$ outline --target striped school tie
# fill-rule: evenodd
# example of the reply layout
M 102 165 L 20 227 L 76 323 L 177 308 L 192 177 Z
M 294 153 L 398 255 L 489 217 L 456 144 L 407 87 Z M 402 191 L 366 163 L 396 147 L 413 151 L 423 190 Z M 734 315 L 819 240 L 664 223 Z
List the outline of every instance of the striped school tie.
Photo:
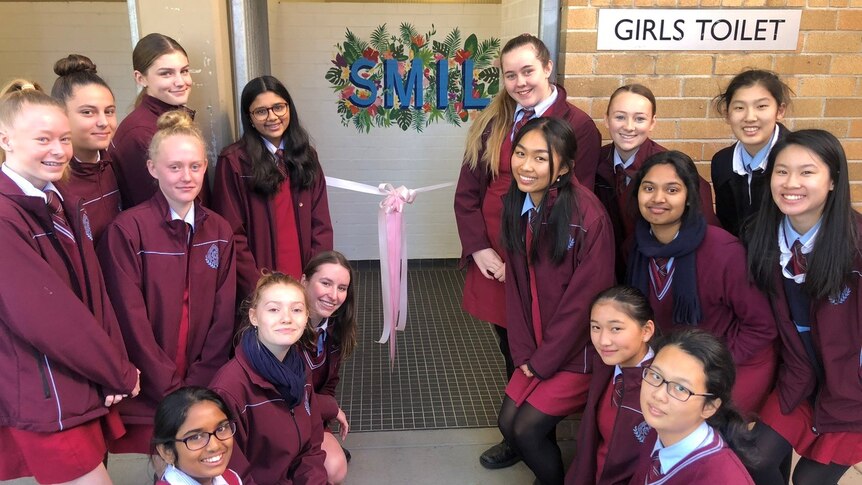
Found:
M 802 243 L 798 238 L 791 247 L 791 269 L 794 275 L 800 275 L 805 273 L 807 268 L 807 257 L 802 251 Z
M 45 191 L 46 199 L 46 204 L 48 207 L 54 227 L 56 233 L 65 237 L 74 242 L 75 242 L 75 238 L 65 217 L 63 208 L 60 199 L 59 194 L 52 190 Z
M 664 475 L 661 470 L 661 464 L 659 456 L 659 450 L 657 449 L 652 452 L 650 465 L 649 472 L 647 478 L 647 483 L 653 483 L 661 479 Z
M 522 116 L 515 124 L 513 131 L 513 136 L 517 136 L 517 135 L 520 130 L 528 121 L 532 119 L 535 114 L 535 110 L 531 108 L 528 109 L 524 109 L 520 112 L 522 112 Z
M 276 150 L 274 155 L 276 159 L 276 165 L 279 171 L 286 180 L 288 175 L 285 164 L 284 159 L 283 149 L 280 148 Z
M 621 373 L 614 378 L 614 386 L 612 400 L 613 405 L 617 408 L 621 406 L 623 394 L 623 377 Z

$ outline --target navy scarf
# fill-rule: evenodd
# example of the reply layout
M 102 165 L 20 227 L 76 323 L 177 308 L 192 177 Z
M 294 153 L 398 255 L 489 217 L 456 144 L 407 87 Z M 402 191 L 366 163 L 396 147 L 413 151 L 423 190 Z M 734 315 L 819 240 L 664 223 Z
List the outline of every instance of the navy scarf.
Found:
M 647 296 L 650 291 L 650 257 L 674 258 L 674 273 L 671 285 L 673 296 L 673 324 L 697 325 L 703 318 L 698 296 L 695 251 L 704 239 L 707 226 L 705 219 L 701 216 L 687 222 L 682 223 L 678 236 L 668 244 L 661 244 L 651 232 L 649 223 L 642 218 L 638 219 L 635 230 L 635 243 L 628 265 L 628 280 L 631 285 L 639 289 Z
M 254 370 L 270 383 L 274 385 L 291 409 L 300 403 L 303 397 L 304 387 L 306 383 L 305 366 L 299 351 L 292 346 L 283 361 L 279 361 L 266 346 L 260 343 L 257 334 L 257 328 L 244 332 L 241 344 Z

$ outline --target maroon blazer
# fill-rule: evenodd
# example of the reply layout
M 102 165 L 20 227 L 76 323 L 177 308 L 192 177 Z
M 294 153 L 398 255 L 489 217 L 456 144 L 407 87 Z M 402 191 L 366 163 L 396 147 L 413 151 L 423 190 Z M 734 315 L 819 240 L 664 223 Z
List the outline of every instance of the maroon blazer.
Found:
M 825 375 L 825 382 L 821 383 L 814 405 L 814 426 L 818 432 L 862 432 L 862 365 L 860 351 L 862 344 L 862 288 L 859 281 L 862 276 L 862 259 L 858 251 L 862 249 L 862 245 L 857 241 L 857 254 L 843 293 L 837 297 L 812 302 L 812 338 Z M 817 378 L 790 314 L 779 268 L 776 268 L 775 279 L 776 294 L 771 300 L 771 305 L 777 321 L 780 338 L 780 361 L 777 385 L 782 412 L 789 413 L 801 402 L 811 396 L 814 391 Z M 858 234 L 862 234 L 862 214 L 853 213 Z
M 615 367 L 604 364 L 598 355 L 594 355 L 593 371 L 586 405 L 579 428 L 576 455 L 566 475 L 566 485 L 616 485 L 629 483 L 640 455 L 650 454 L 654 445 L 655 433 L 648 433 L 651 429 L 646 423 L 640 408 L 640 395 L 643 367 L 634 367 L 622 368 L 623 390 L 622 401 L 615 417 L 611 440 L 607 445 L 608 451 L 600 478 L 597 482 L 597 456 L 601 438 L 599 434 L 598 416 L 601 399 L 603 394 L 612 381 Z
M 273 212 L 275 208 L 274 199 L 255 192 L 250 185 L 251 162 L 247 156 L 241 140 L 224 149 L 219 156 L 213 190 L 212 207 L 230 223 L 233 229 L 236 245 L 239 298 L 244 298 L 253 290 L 263 268 L 275 269 L 277 243 Z M 325 176 L 314 152 L 317 170 L 313 187 L 306 189 L 293 188 L 292 194 L 303 267 L 317 253 L 333 249 L 333 233 L 328 204 Z
M 236 357 L 219 370 L 210 387 L 226 401 L 237 424 L 237 431 L 234 436 L 235 444 L 229 467 L 240 474 L 245 485 L 271 485 L 304 484 L 319 485 L 327 483 L 327 473 L 324 467 L 325 453 L 321 448 L 323 437 L 322 422 L 309 374 L 306 379 L 304 402 L 290 410 L 275 387 L 254 370 L 241 346 L 236 347 Z
M 482 203 L 491 180 L 491 176 L 484 164 L 480 163 L 475 170 L 466 165 L 462 165 L 455 195 L 454 207 L 457 226 L 462 246 L 462 257 L 464 262 L 476 251 L 492 247 L 487 235 L 484 218 L 482 214 Z M 563 86 L 555 85 L 558 93 L 555 101 L 542 116 L 564 119 L 569 123 L 575 133 L 577 144 L 577 152 L 574 171 L 579 183 L 592 190 L 599 162 L 599 154 L 601 143 L 601 135 L 591 118 L 580 109 L 567 102 L 567 94 Z M 491 130 L 490 124 L 483 136 L 486 140 Z M 480 162 L 484 152 L 484 143 L 479 155 Z
M 122 208 L 118 186 L 112 163 L 107 158 L 107 152 L 100 152 L 101 160 L 96 163 L 84 163 L 73 157 L 70 161 L 70 174 L 68 178 L 55 184 L 64 193 L 72 194 L 84 200 L 84 205 L 89 218 L 90 228 L 94 241 L 98 242 L 107 225 L 115 218 Z
M 335 397 L 336 388 L 340 381 L 341 349 L 331 336 L 331 325 L 327 330 L 328 335 L 325 344 L 323 355 L 319 358 L 312 356 L 316 353 L 316 349 L 303 349 L 303 355 L 305 362 L 312 374 L 312 380 L 318 406 L 320 410 L 321 417 L 325 423 L 336 417 L 340 408 Z
M 727 445 L 721 437 L 718 431 L 714 429 L 714 438 L 712 442 L 694 451 L 665 473 L 661 480 L 653 483 L 665 485 L 693 485 L 698 484 L 721 485 L 754 485 L 752 479 L 738 457 Z M 634 475 L 629 483 L 633 485 L 643 485 L 647 484 L 648 471 L 651 465 L 651 450 L 640 456 Z M 654 443 L 655 437 L 647 437 Z M 655 435 L 654 429 L 649 435 Z
M 149 156 L 148 152 L 150 143 L 157 130 L 157 120 L 160 115 L 173 110 L 184 110 L 194 118 L 195 112 L 187 107 L 171 105 L 144 93 L 139 104 L 119 125 L 108 150 L 108 156 L 113 163 L 124 208 L 130 208 L 148 200 L 158 191 L 158 183 L 150 174 L 146 165 Z M 207 206 L 209 188 L 206 182 L 199 196 L 203 204 Z
M 137 383 L 137 370 L 129 361 L 115 315 L 108 298 L 91 239 L 86 235 L 82 202 L 71 194 L 65 196 L 63 206 L 76 240 L 84 275 L 70 270 L 68 259 L 54 233 L 53 225 L 44 199 L 25 195 L 9 177 L 0 171 L 0 239 L 4 242 L 0 255 L 0 352 L 0 425 L 36 432 L 50 433 L 80 425 L 106 414 L 109 410 L 104 405 L 105 394 L 129 394 Z
M 185 385 L 206 386 L 220 367 L 228 361 L 235 320 L 236 284 L 235 261 L 231 229 L 228 223 L 218 215 L 195 203 L 195 231 L 189 236 L 186 223 L 179 220 L 171 220 L 170 209 L 162 192 L 157 192 L 150 200 L 120 214 L 108 228 L 98 247 L 110 298 L 113 302 L 132 362 L 139 368 L 145 370 L 141 394 L 135 399 L 122 401 L 119 408 L 125 422 L 133 424 L 151 424 L 157 405 L 165 395 Z M 187 371 L 181 375 L 175 365 L 187 269 L 189 277 L 189 331 L 186 350 Z
M 593 193 L 573 179 L 578 211 L 573 211 L 571 226 L 572 244 L 561 264 L 557 265 L 548 259 L 547 247 L 553 243 L 548 232 L 534 242 L 538 247 L 538 256 L 533 263 L 538 288 L 543 343 L 538 347 L 533 332 L 530 280 L 526 256 L 507 250 L 506 306 L 509 343 L 514 364 L 518 366 L 528 363 L 534 374 L 541 379 L 548 379 L 561 370 L 588 374 L 592 366 L 589 331 L 590 308 L 596 295 L 614 284 L 614 244 L 612 230 L 607 214 Z M 541 211 L 550 211 L 556 201 L 557 189 L 549 191 Z M 581 241 L 575 242 L 580 234 Z

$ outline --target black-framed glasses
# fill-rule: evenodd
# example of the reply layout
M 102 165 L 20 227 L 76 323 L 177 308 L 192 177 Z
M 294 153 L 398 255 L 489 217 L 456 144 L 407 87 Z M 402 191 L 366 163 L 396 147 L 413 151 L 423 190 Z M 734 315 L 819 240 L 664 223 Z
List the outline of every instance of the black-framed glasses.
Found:
M 262 107 L 255 109 L 250 112 L 253 117 L 258 121 L 265 121 L 268 117 L 270 110 L 277 117 L 282 118 L 288 111 L 288 103 L 277 103 L 269 107 Z
M 208 445 L 212 436 L 214 436 L 221 441 L 229 440 L 236 432 L 236 423 L 231 421 L 222 424 L 212 432 L 200 432 L 182 439 L 174 439 L 175 442 L 183 442 L 190 452 L 202 449 Z
M 653 369 L 647 367 L 643 369 L 642 377 L 644 382 L 654 387 L 658 387 L 665 383 L 668 395 L 679 401 L 686 402 L 692 396 L 712 397 L 715 394 L 707 393 L 695 393 L 690 390 L 681 384 L 671 381 L 666 380 L 663 376 Z

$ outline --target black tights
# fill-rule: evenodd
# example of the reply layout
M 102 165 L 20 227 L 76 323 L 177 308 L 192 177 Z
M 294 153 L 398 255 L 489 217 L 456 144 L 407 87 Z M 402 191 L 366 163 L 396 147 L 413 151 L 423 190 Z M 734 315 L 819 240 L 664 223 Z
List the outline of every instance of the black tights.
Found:
M 542 485 L 555 485 L 562 484 L 564 479 L 564 469 L 560 449 L 556 441 L 556 426 L 565 416 L 551 416 L 543 413 L 525 401 L 519 408 L 510 397 L 504 397 L 498 420 L 500 430 L 509 445 L 519 452 L 525 463 L 533 472 Z
M 758 462 L 749 467 L 749 472 L 757 485 L 786 485 L 790 476 L 790 462 L 793 450 L 790 444 L 781 436 L 767 425 L 758 422 L 753 429 L 758 453 Z M 801 457 L 793 471 L 792 477 L 794 485 L 827 485 L 836 484 L 849 467 L 833 463 L 826 465 Z
M 507 330 L 506 328 L 495 324 L 491 324 L 495 331 L 498 337 L 498 342 L 500 351 L 504 359 L 506 370 L 507 382 L 513 375 L 515 368 L 509 347 L 508 341 Z

